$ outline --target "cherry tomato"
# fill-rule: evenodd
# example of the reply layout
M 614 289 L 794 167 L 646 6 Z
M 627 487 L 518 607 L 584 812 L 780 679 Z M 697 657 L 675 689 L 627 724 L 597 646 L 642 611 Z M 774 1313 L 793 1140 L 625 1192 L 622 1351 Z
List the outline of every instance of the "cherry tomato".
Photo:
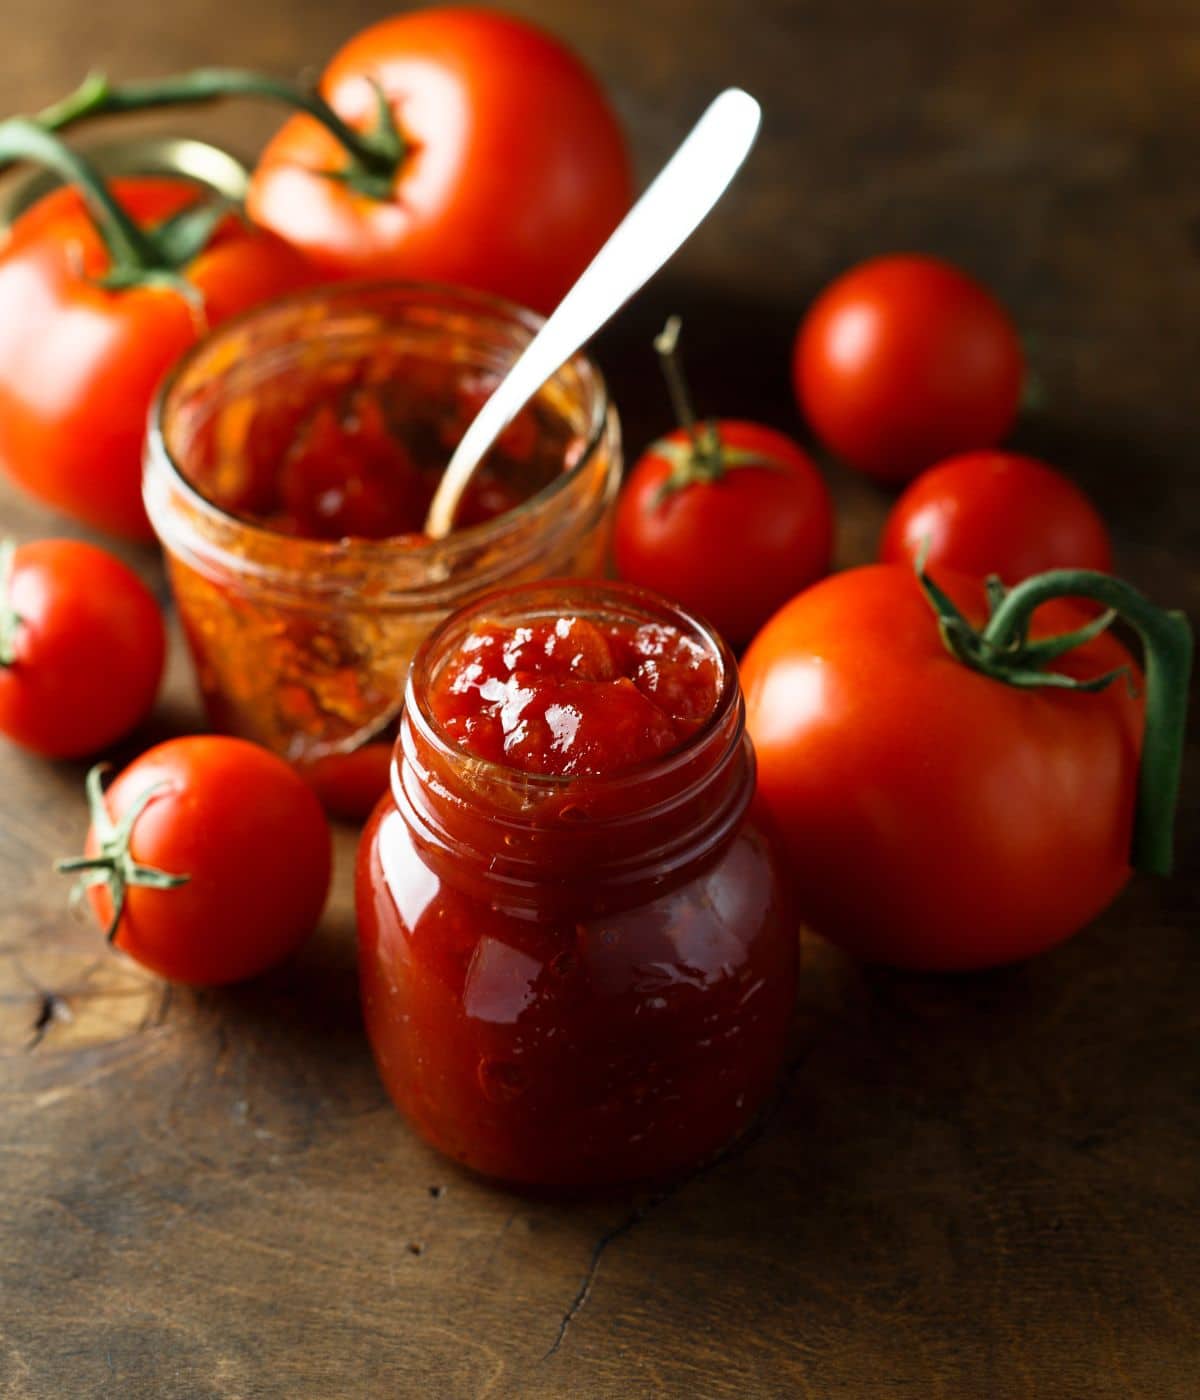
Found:
M 131 731 L 154 705 L 163 669 L 165 638 L 162 615 L 150 591 L 124 563 L 91 544 L 66 539 L 51 539 L 24 544 L 8 555 L 0 582 L 0 731 L 27 749 L 51 758 L 79 757 L 99 751 Z
M 811 458 L 782 433 L 754 423 L 724 419 L 713 424 L 726 468 L 707 480 L 703 469 L 685 479 L 693 449 L 687 432 L 679 428 L 650 448 L 635 464 L 616 509 L 614 560 L 622 577 L 665 594 L 708 619 L 735 648 L 745 644 L 777 607 L 828 570 L 832 543 L 832 511 L 828 492 Z M 683 462 L 685 483 L 673 489 L 669 484 Z
M 223 221 L 202 253 L 183 271 L 195 294 L 194 303 L 173 286 L 142 286 L 110 291 L 98 283 L 111 266 L 107 252 L 76 190 L 66 187 L 47 196 L 14 223 L 0 251 L 0 465 L 28 491 L 67 514 L 117 535 L 152 537 L 141 499 L 141 446 L 148 409 L 161 376 L 207 327 L 257 302 L 313 281 L 313 274 L 300 255 L 270 233 L 250 228 L 234 216 Z M 178 178 L 148 177 L 113 181 L 112 192 L 140 227 L 153 228 L 198 199 L 196 185 Z
M 1109 572 L 1112 566 L 1111 544 L 1103 519 L 1082 491 L 1063 475 L 1035 458 L 994 450 L 956 455 L 923 473 L 901 494 L 886 523 L 879 558 L 888 563 L 912 562 L 924 548 L 926 562 L 982 577 L 997 575 L 1006 585 L 1053 568 L 1083 568 Z
M 359 34 L 336 55 L 322 78 L 322 93 L 340 117 L 357 129 L 370 130 L 377 121 L 381 90 L 407 150 L 382 197 L 328 176 L 346 166 L 345 152 L 328 130 L 306 114 L 289 120 L 267 147 L 255 172 L 247 202 L 253 217 L 296 244 L 331 277 L 405 277 L 464 285 L 502 295 L 538 310 L 550 311 L 626 212 L 633 194 L 629 159 L 619 124 L 594 78 L 576 57 L 551 36 L 523 20 L 483 9 L 434 7 L 384 20 Z
M 1019 687 L 980 673 L 950 654 L 912 568 L 876 564 L 835 575 L 794 599 L 771 620 L 751 645 L 741 666 L 749 730 L 757 753 L 760 793 L 777 821 L 796 877 L 802 915 L 817 931 L 862 958 L 923 970 L 979 968 L 1025 958 L 1073 934 L 1106 906 L 1127 881 L 1143 709 L 1120 678 L 1099 691 Z M 1053 668 L 1071 677 L 1093 678 L 1133 663 L 1122 645 L 1107 632 L 1058 658 Z M 1072 632 L 1090 621 L 1087 611 L 1056 600 L 1035 613 L 1033 637 Z M 985 617 L 983 582 L 943 571 L 938 580 L 974 624 Z
M 348 753 L 330 755 L 301 766 L 302 775 L 316 793 L 324 809 L 334 818 L 348 822 L 362 824 L 388 789 L 394 742 L 371 741 Z
M 194 736 L 168 741 L 142 754 L 102 793 L 99 768 L 88 775 L 92 818 L 83 862 L 60 862 L 60 870 L 80 869 L 93 909 L 115 945 L 160 976 L 195 985 L 219 985 L 255 976 L 283 960 L 309 937 L 321 915 L 332 871 L 329 828 L 315 794 L 283 760 L 245 740 L 216 736 Z
M 814 432 L 835 455 L 868 475 L 884 481 L 904 481 L 949 454 L 994 445 L 1010 430 L 1019 404 L 1023 370 L 1022 352 L 1011 319 L 989 292 L 952 265 L 929 257 L 898 255 L 867 261 L 833 282 L 816 301 L 799 327 L 792 362 L 797 402 Z

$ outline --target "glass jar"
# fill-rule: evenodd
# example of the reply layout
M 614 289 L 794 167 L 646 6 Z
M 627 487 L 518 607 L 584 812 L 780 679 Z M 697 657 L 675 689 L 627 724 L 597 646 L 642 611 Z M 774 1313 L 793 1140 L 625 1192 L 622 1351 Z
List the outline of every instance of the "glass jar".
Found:
M 327 286 L 276 301 L 225 323 L 182 358 L 151 411 L 143 488 L 148 514 L 165 549 L 168 571 L 210 721 L 216 729 L 256 740 L 308 772 L 337 807 L 336 785 L 323 781 L 332 770 L 366 789 L 350 806 L 372 805 L 382 789 L 391 743 L 372 746 L 383 761 L 362 765 L 360 747 L 386 735 L 399 710 L 408 663 L 429 629 L 470 597 L 503 584 L 555 575 L 589 575 L 604 571 L 610 518 L 621 469 L 619 426 L 600 373 L 585 355 L 577 355 L 550 381 L 528 410 L 558 454 L 551 477 L 513 509 L 433 543 L 421 537 L 321 540 L 275 531 L 229 507 L 229 481 L 246 472 L 252 445 L 274 447 L 281 419 L 313 397 L 369 377 L 374 394 L 401 385 L 423 405 L 449 393 L 474 394 L 503 375 L 542 322 L 532 312 L 468 291 L 411 283 Z
M 713 1156 L 744 1131 L 767 1098 L 781 1066 L 796 990 L 798 938 L 773 846 L 752 809 L 755 769 L 734 659 L 714 632 L 657 596 L 625 585 L 560 583 L 525 586 L 486 598 L 452 616 L 420 648 L 409 677 L 390 787 L 363 833 L 357 876 L 360 977 L 365 1023 L 382 1079 L 398 1107 L 426 1140 L 471 1169 L 512 1182 L 576 1187 L 668 1178 Z M 517 771 L 472 757 L 441 734 L 428 699 L 440 668 L 481 618 L 510 624 L 563 616 L 675 626 L 718 661 L 719 695 L 711 718 L 675 751 L 609 777 L 564 778 Z

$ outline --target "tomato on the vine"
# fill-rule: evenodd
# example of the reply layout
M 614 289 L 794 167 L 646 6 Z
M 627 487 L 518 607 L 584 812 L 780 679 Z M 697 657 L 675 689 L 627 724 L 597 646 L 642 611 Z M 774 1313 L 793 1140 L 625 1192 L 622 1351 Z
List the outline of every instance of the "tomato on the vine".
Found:
M 830 450 L 849 465 L 883 481 L 904 481 L 951 453 L 993 446 L 1007 433 L 1015 418 L 1021 393 L 1023 362 L 1017 335 L 1008 314 L 984 287 L 950 264 L 927 256 L 895 255 L 869 260 L 839 277 L 817 299 L 801 323 L 794 346 L 793 377 L 798 403 L 813 431 Z
M 97 752 L 135 728 L 153 706 L 163 670 L 165 635 L 161 612 L 147 586 L 121 561 L 90 543 L 51 538 L 19 546 L 0 545 L 0 732 L 27 749 L 50 758 L 79 757 Z
M 1008 585 L 1052 568 L 1081 568 L 1109 572 L 1113 553 L 1105 523 L 1086 495 L 1065 476 L 1035 458 L 996 450 L 959 454 L 925 471 L 905 489 L 888 517 L 881 542 L 880 560 L 887 563 L 911 562 L 922 556 L 929 566 L 941 565 L 980 577 L 995 575 Z
M 254 173 L 247 205 L 253 217 L 299 247 L 329 276 L 416 278 L 471 286 L 546 312 L 556 304 L 625 213 L 632 199 L 631 167 L 620 125 L 595 79 L 579 59 L 548 33 L 514 16 L 470 7 L 436 7 L 388 18 L 358 34 L 335 56 L 323 75 L 320 89 L 334 111 L 353 128 L 373 135 L 380 150 L 377 170 L 348 165 L 346 149 L 328 128 L 308 114 L 291 117 L 266 148 Z
M 696 422 L 676 354 L 679 323 L 674 317 L 657 343 L 681 426 L 652 445 L 633 466 L 617 506 L 614 531 L 614 561 L 622 578 L 660 592 L 707 618 L 735 648 L 744 645 L 778 606 L 829 570 L 834 520 L 828 490 L 812 459 L 794 441 L 772 428 L 734 418 Z
M 325 903 L 331 872 L 331 835 L 319 802 L 307 784 L 282 759 L 245 740 L 217 736 L 194 736 L 167 741 L 141 755 L 104 790 L 99 766 L 87 776 L 91 822 L 83 857 L 59 862 L 60 871 L 78 871 L 93 908 L 112 943 L 151 970 L 170 979 L 196 985 L 223 984 L 255 976 L 284 959 L 312 934 Z
M 1028 580 L 1003 597 L 993 585 L 989 622 L 983 581 L 947 572 L 918 578 L 911 568 L 875 564 L 838 574 L 797 597 L 771 620 L 748 649 L 742 668 L 748 728 L 757 753 L 760 795 L 774 816 L 794 871 L 801 914 L 815 930 L 865 959 L 920 969 L 975 969 L 1021 959 L 1069 937 L 1112 901 L 1129 876 L 1131 844 L 1137 865 L 1167 870 L 1185 716 L 1191 635 L 1182 615 L 1162 613 L 1117 579 L 1083 571 L 1055 571 Z M 1102 629 L 1108 623 L 1064 599 L 1081 596 L 1116 608 L 1144 637 L 1148 662 L 1146 703 L 1134 695 L 1137 671 L 1122 643 Z
M 310 283 L 315 275 L 299 253 L 274 236 L 227 212 L 207 233 L 202 245 L 168 276 L 164 269 L 143 268 L 144 281 L 125 268 L 114 281 L 113 256 L 78 190 L 70 186 L 46 196 L 13 224 L 0 251 L 0 466 L 28 491 L 65 513 L 116 535 L 152 537 L 141 499 L 141 446 L 149 406 L 162 375 L 206 328 L 266 298 Z M 142 177 L 113 181 L 110 192 L 140 233 L 170 235 L 169 225 L 202 198 L 193 182 L 173 177 Z

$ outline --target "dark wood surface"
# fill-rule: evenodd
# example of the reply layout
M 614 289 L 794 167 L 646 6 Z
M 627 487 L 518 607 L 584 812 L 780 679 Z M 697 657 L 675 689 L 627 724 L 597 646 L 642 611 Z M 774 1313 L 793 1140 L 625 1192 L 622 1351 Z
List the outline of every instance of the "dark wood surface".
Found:
M 0 1391 L 12 1397 L 631 1396 L 1191 1397 L 1200 1394 L 1200 948 L 1195 853 L 1200 821 L 1200 767 L 1192 744 L 1180 830 L 1181 874 L 1168 884 L 1138 880 L 1092 929 L 1033 964 L 985 976 L 940 980 L 857 969 L 811 943 L 792 1069 L 764 1130 L 728 1159 L 663 1195 L 563 1203 L 516 1197 L 461 1175 L 414 1139 L 384 1099 L 359 1028 L 348 883 L 353 833 L 340 833 L 337 891 L 319 936 L 293 964 L 256 984 L 225 992 L 172 991 L 102 950 L 92 927 L 71 917 L 49 861 L 82 839 L 81 768 L 0 752 Z M 520 9 L 551 24 L 589 56 L 613 89 L 648 175 L 717 87 L 739 80 L 765 100 L 766 133 L 737 190 L 676 264 L 600 343 L 634 445 L 666 417 L 646 340 L 667 308 L 685 313 L 696 389 L 707 408 L 795 424 L 785 355 L 796 316 L 825 278 L 862 255 L 907 246 L 955 257 L 993 285 L 1020 317 L 1041 390 L 1017 440 L 1072 469 L 1113 519 L 1122 569 L 1157 599 L 1196 610 L 1200 599 L 1200 185 L 1200 11 L 1192 0 L 847 5 L 776 0 L 534 0 Z M 384 5 L 354 0 L 215 6 L 211 0 L 7 0 L 0 84 L 7 108 L 32 107 L 60 94 L 93 62 L 130 76 L 206 60 L 290 68 L 316 63 Z M 869 557 L 886 498 L 836 472 L 844 563 Z M 275 114 L 244 108 L 159 124 L 222 137 L 249 154 Z M 179 649 L 155 724 L 116 757 L 197 721 Z M 64 528 L 0 486 L 0 521 L 21 538 Z M 130 556 L 157 581 L 148 551 Z

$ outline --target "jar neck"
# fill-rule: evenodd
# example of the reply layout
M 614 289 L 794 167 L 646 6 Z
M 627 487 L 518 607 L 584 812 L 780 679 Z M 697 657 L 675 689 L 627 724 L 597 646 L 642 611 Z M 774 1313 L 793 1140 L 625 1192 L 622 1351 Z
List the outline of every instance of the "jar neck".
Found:
M 744 707 L 733 659 L 721 642 L 705 633 L 721 663 L 721 683 L 714 711 L 704 726 L 670 754 L 617 774 L 564 778 L 523 772 L 483 761 L 449 743 L 437 730 L 419 691 L 428 677 L 428 657 L 418 657 L 410 677 L 392 771 L 392 795 L 423 856 L 446 881 L 492 903 L 546 909 L 556 887 L 567 904 L 583 880 L 592 893 L 601 886 L 614 897 L 677 879 L 718 852 L 741 823 L 752 797 L 755 777 L 753 751 L 745 732 Z

